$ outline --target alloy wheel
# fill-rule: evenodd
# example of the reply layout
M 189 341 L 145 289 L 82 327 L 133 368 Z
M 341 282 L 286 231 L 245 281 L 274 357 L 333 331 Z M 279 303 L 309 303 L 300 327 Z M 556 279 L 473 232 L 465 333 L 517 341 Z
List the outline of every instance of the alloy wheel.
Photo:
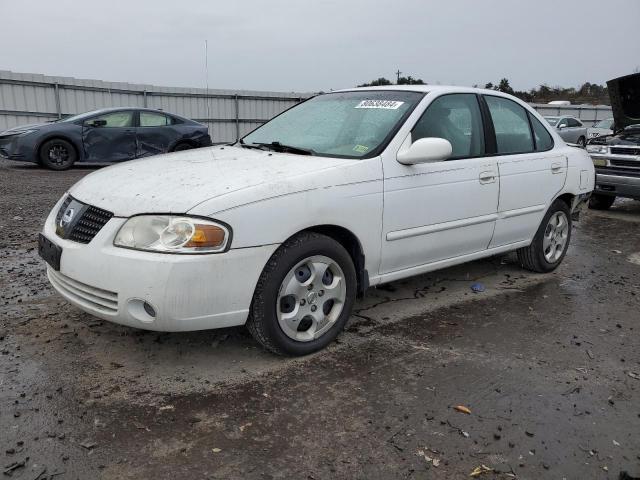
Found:
M 546 261 L 550 263 L 554 263 L 558 261 L 563 253 L 567 243 L 569 232 L 569 223 L 566 214 L 562 211 L 558 211 L 549 218 L 543 238 L 543 251 Z

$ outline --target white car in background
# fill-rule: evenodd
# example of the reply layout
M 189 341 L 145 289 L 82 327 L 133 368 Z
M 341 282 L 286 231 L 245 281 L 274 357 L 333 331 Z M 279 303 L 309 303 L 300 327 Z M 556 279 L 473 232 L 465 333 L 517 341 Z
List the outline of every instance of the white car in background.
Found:
M 465 262 L 515 250 L 523 267 L 536 272 L 550 272 L 562 262 L 571 238 L 572 215 L 594 188 L 594 165 L 585 151 L 567 146 L 558 135 L 531 107 L 516 98 L 496 91 L 454 87 L 412 85 L 354 89 L 319 95 L 286 111 L 232 145 L 172 153 L 102 169 L 84 177 L 61 198 L 48 217 L 39 240 L 39 252 L 46 261 L 49 281 L 62 296 L 83 310 L 108 321 L 139 328 L 164 331 L 182 331 L 246 325 L 259 342 L 274 353 L 305 355 L 329 344 L 344 327 L 357 297 L 373 286 Z
M 587 128 L 587 133 L 588 139 L 594 138 L 600 136 L 613 134 L 614 118 L 606 118 L 608 119 L 601 120 L 597 122 L 591 127 Z

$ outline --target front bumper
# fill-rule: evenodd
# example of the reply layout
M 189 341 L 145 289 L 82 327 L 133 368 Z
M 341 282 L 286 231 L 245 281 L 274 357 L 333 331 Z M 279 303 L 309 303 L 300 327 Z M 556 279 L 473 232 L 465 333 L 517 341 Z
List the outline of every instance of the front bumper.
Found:
M 629 160 L 629 156 L 607 155 L 590 154 L 595 163 L 601 163 L 605 165 L 596 165 L 596 182 L 594 193 L 598 194 L 625 197 L 640 200 L 640 168 L 626 165 L 635 165 L 636 160 Z M 623 166 L 614 165 L 624 160 Z M 640 167 L 640 161 L 637 161 L 638 167 Z
M 161 331 L 189 331 L 241 325 L 246 321 L 255 286 L 265 264 L 277 247 L 273 245 L 231 250 L 222 254 L 192 255 L 179 255 L 144 252 L 114 247 L 112 243 L 114 236 L 126 219 L 113 217 L 100 231 L 88 245 L 62 239 L 55 234 L 55 213 L 59 205 L 52 210 L 42 233 L 63 249 L 59 272 L 47 267 L 48 278 L 53 287 L 72 304 L 95 316 L 115 323 L 143 329 Z M 144 301 L 153 308 L 156 316 L 151 316 L 145 308 Z
M 36 160 L 33 149 L 24 142 L 21 136 L 17 135 L 12 135 L 10 136 L 0 137 L 0 158 L 19 161 L 26 161 L 35 162 Z

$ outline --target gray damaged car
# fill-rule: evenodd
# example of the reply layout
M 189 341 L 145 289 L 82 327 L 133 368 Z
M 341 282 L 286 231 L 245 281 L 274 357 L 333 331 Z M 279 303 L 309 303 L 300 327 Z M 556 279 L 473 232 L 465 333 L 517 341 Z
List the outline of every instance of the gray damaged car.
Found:
M 61 120 L 40 124 L 15 127 L 0 133 L 0 157 L 18 161 L 35 162 L 54 170 L 64 170 L 79 162 L 119 162 L 168 152 L 202 147 L 211 145 L 211 139 L 206 125 L 175 115 L 152 109 L 114 108 L 93 111 L 69 117 Z

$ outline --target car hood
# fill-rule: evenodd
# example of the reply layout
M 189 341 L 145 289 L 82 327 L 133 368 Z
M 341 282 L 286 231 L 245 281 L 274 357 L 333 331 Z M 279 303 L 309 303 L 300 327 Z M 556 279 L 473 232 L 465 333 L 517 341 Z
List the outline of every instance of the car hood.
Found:
M 13 135 L 28 130 L 36 128 L 42 128 L 51 124 L 45 123 L 37 123 L 39 124 L 34 124 L 22 125 L 11 128 L 0 132 L 0 136 Z
M 354 160 L 288 154 L 225 146 L 204 148 L 166 154 L 127 162 L 99 170 L 87 176 L 71 188 L 69 192 L 76 199 L 112 212 L 116 216 L 125 217 L 142 213 L 186 213 L 200 203 L 219 197 L 233 197 L 234 201 L 253 202 L 267 197 L 292 193 L 309 187 L 309 176 L 313 176 L 316 186 L 320 186 L 322 176 L 317 173 L 338 168 L 359 162 Z
M 616 131 L 619 131 L 631 125 L 640 124 L 640 72 L 610 80 L 607 83 L 612 108 Z

